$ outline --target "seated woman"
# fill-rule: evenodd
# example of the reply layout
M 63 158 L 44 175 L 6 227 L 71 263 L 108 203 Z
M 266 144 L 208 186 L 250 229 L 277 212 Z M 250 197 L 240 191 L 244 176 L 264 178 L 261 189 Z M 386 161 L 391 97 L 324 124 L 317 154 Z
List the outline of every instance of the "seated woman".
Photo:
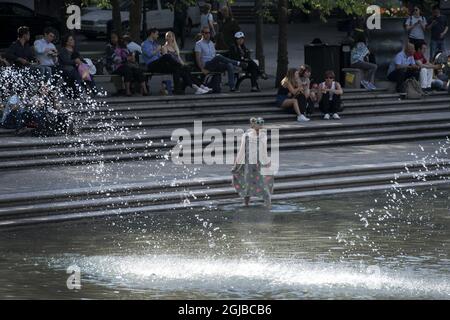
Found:
M 360 32 L 355 35 L 355 45 L 351 52 L 351 67 L 353 68 L 362 69 L 368 75 L 361 81 L 361 85 L 365 88 L 369 90 L 375 90 L 376 86 L 374 85 L 375 81 L 375 76 L 378 66 L 374 63 L 369 62 L 369 58 L 370 52 L 366 44 L 364 33 Z
M 75 45 L 75 40 L 73 36 L 69 34 L 65 36 L 62 40 L 62 48 L 59 52 L 58 56 L 59 64 L 63 74 L 64 78 L 68 79 L 72 87 L 73 91 L 75 95 L 79 93 L 82 86 L 87 85 L 93 92 L 97 92 L 93 76 L 89 74 L 88 67 L 86 63 L 83 59 L 80 53 L 76 50 Z
M 185 63 L 181 57 L 179 49 L 176 40 L 175 35 L 172 31 L 168 31 L 165 35 L 166 42 L 161 48 L 161 52 L 163 55 L 167 54 L 171 56 L 176 64 L 178 64 L 178 68 L 175 69 L 174 76 L 182 79 L 185 87 L 190 87 L 196 90 L 195 94 L 203 94 L 208 93 L 213 90 L 205 86 L 197 79 L 191 76 L 190 69 Z M 184 88 L 177 88 L 183 92 L 184 92 Z
M 318 93 L 319 107 L 323 114 L 325 120 L 330 120 L 330 113 L 333 119 L 340 119 L 338 112 L 341 107 L 341 97 L 343 94 L 343 90 L 339 82 L 335 81 L 335 75 L 333 71 L 325 71 L 325 81 L 320 84 L 318 89 Z
M 298 77 L 298 69 L 292 68 L 288 70 L 286 75 L 281 82 L 281 85 L 278 90 L 277 97 L 276 101 L 278 106 L 282 108 L 293 108 L 297 116 L 297 121 L 301 122 L 306 121 L 310 121 L 310 119 L 305 116 L 306 110 L 306 100 L 303 94 L 303 88 L 297 84 L 296 77 Z
M 110 44 L 107 45 L 106 52 L 106 60 L 107 68 L 114 74 L 123 77 L 127 96 L 131 96 L 131 82 L 138 82 L 140 85 L 141 93 L 144 97 L 148 95 L 148 91 L 146 86 L 144 73 L 136 64 L 136 59 L 134 55 L 128 51 L 125 44 L 121 38 L 119 38 L 118 34 L 112 31 L 110 39 Z
M 303 88 L 303 94 L 305 98 L 306 102 L 306 115 L 308 116 L 312 115 L 314 111 L 315 103 L 318 102 L 317 98 L 317 94 L 316 90 L 313 90 L 312 87 L 310 78 L 311 76 L 311 67 L 308 65 L 301 65 L 298 71 L 298 77 L 297 82 L 299 86 Z
M 425 91 L 432 91 L 432 86 L 434 79 L 434 74 L 435 70 L 441 69 L 441 65 L 431 63 L 425 58 L 425 54 L 427 49 L 426 43 L 418 43 L 415 47 L 416 51 L 414 54 L 414 59 L 416 63 L 420 68 L 420 80 L 421 88 Z
M 245 36 L 243 32 L 239 31 L 234 36 L 235 40 L 234 45 L 230 47 L 229 58 L 237 61 L 246 62 L 242 65 L 242 69 L 246 72 L 251 75 L 251 92 L 258 92 L 260 91 L 257 80 L 260 75 L 260 71 L 258 65 L 251 59 L 250 52 L 246 47 L 244 43 L 245 41 Z

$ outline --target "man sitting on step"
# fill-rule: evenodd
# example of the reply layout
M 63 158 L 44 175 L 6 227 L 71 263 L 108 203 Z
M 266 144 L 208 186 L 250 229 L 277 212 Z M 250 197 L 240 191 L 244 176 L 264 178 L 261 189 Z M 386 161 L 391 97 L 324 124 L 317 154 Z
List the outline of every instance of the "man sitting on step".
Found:
M 248 67 L 247 63 L 234 60 L 228 58 L 216 53 L 215 45 L 211 40 L 210 28 L 204 27 L 201 32 L 203 37 L 198 41 L 195 46 L 195 56 L 197 65 L 204 74 L 208 74 L 210 72 L 220 72 L 227 71 L 228 79 L 228 83 L 231 92 L 235 92 L 235 73 L 234 66 L 241 66 L 244 70 Z
M 394 59 L 389 66 L 388 71 L 388 77 L 389 81 L 396 82 L 396 92 L 402 92 L 404 83 L 407 79 L 412 78 L 419 80 L 420 72 L 420 66 L 417 65 L 414 59 L 415 48 L 413 44 L 408 43 L 402 51 L 398 53 Z

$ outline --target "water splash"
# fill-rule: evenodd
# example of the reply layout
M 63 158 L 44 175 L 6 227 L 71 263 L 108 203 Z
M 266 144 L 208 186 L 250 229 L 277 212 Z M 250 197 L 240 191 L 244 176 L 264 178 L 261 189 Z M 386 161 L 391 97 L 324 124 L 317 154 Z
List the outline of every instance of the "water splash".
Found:
M 49 263 L 52 268 L 59 268 L 75 262 L 80 267 L 85 277 L 98 284 L 125 288 L 131 290 L 160 290 L 166 292 L 174 291 L 192 293 L 192 291 L 226 293 L 239 291 L 242 297 L 262 297 L 266 291 L 286 297 L 294 295 L 298 297 L 332 297 L 336 298 L 350 296 L 412 298 L 416 297 L 431 298 L 450 298 L 450 279 L 437 278 L 430 275 L 426 277 L 416 275 L 412 270 L 396 270 L 382 269 L 377 272 L 371 272 L 370 266 L 357 268 L 340 263 L 317 263 L 299 260 L 251 259 L 227 259 L 193 258 L 169 255 L 149 255 L 145 256 L 102 256 L 53 258 Z

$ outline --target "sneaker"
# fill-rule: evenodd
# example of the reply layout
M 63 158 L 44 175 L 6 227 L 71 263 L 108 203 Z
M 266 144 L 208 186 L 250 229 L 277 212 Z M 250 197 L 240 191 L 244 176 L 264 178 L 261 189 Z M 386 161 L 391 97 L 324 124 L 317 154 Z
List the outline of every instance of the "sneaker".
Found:
M 325 114 L 324 116 L 324 120 L 329 120 L 330 118 L 330 114 Z
M 299 115 L 297 118 L 297 121 L 300 122 L 306 122 L 311 120 L 303 115 Z
M 252 87 L 251 90 L 251 92 L 260 92 L 261 90 L 257 87 Z
M 340 116 L 336 113 L 335 112 L 332 116 L 333 119 L 339 120 L 340 118 Z
M 213 90 L 213 89 L 203 85 L 203 84 L 199 87 L 202 89 L 209 92 Z
M 361 86 L 368 90 L 369 90 L 369 86 L 368 81 L 364 80 L 361 81 Z
M 210 91 L 207 91 L 199 87 L 196 91 L 195 93 L 196 95 L 200 95 L 208 93 Z
M 370 90 L 375 90 L 378 88 L 371 82 L 367 82 L 369 89 Z

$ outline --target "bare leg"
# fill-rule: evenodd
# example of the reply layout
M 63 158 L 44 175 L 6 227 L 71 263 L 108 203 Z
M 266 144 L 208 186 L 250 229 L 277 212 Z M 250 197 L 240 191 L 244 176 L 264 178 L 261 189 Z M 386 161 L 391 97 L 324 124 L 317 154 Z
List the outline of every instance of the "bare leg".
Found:
M 281 106 L 283 108 L 287 108 L 292 107 L 296 113 L 297 115 L 301 115 L 301 114 L 297 99 L 286 99 Z

